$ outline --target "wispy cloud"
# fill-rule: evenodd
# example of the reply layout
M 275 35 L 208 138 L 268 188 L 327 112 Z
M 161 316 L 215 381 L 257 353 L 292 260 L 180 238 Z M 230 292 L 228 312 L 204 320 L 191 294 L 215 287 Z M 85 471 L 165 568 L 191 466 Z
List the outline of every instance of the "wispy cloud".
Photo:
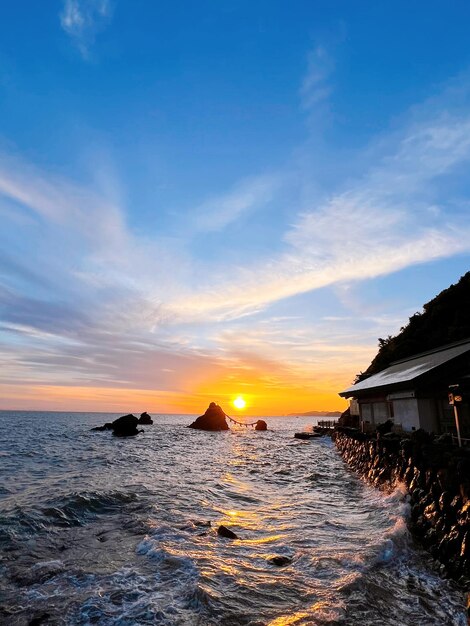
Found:
M 391 138 L 386 153 L 370 155 L 374 162 L 362 178 L 339 193 L 333 195 L 318 206 L 302 212 L 284 237 L 286 245 L 284 252 L 266 263 L 248 268 L 237 268 L 236 275 L 225 276 L 224 284 L 216 285 L 176 305 L 195 314 L 232 317 L 258 311 L 277 300 L 344 281 L 356 281 L 388 274 L 413 265 L 470 251 L 470 216 L 459 214 L 440 189 L 439 179 L 470 160 L 470 117 L 437 114 L 434 118 L 404 128 L 400 139 Z
M 301 103 L 304 110 L 310 112 L 321 103 L 328 99 L 331 93 L 332 89 L 331 83 L 329 82 L 334 68 L 334 62 L 324 46 L 319 45 L 314 50 L 309 53 L 308 58 L 307 71 L 302 82 L 300 90 Z
M 277 232 L 269 259 L 207 262 L 203 251 L 192 248 L 192 232 L 177 240 L 165 240 L 161 233 L 136 234 L 126 221 L 126 210 L 108 179 L 106 192 L 78 185 L 9 155 L 0 156 L 0 211 L 2 215 L 0 270 L 0 366 L 9 376 L 4 385 L 71 386 L 98 388 L 152 389 L 162 395 L 199 393 L 216 378 L 225 390 L 240 382 L 270 390 L 288 384 L 306 389 L 313 378 L 333 395 L 339 376 L 350 382 L 350 369 L 366 365 L 375 339 L 391 321 L 370 317 L 360 321 L 347 319 L 347 305 L 316 320 L 307 319 L 305 305 L 296 307 L 294 316 L 272 311 L 284 300 L 322 288 L 379 277 L 416 264 L 470 251 L 470 213 L 461 209 L 458 194 L 448 195 L 450 174 L 457 176 L 470 159 L 470 117 L 466 108 L 453 109 L 448 101 L 445 115 L 439 102 L 415 111 L 412 119 L 356 155 L 364 165 L 361 177 L 337 183 L 336 188 L 319 200 L 305 199 L 301 208 L 297 203 L 301 192 L 290 197 L 290 226 Z M 283 176 L 261 176 L 244 180 L 221 195 L 209 198 L 188 216 L 201 232 L 224 238 L 223 229 L 244 217 L 250 225 L 250 218 L 277 198 L 280 186 L 285 195 Z M 308 88 L 314 90 L 322 81 L 312 78 Z M 289 185 L 293 186 L 292 168 L 289 163 Z
M 103 29 L 110 19 L 112 10 L 110 0 L 64 0 L 63 8 L 60 14 L 60 22 L 63 29 L 72 39 L 78 48 L 83 58 L 88 59 L 90 56 L 90 50 L 93 43 L 98 32 Z
M 281 184 L 280 176 L 265 175 L 244 180 L 240 182 L 231 190 L 227 193 L 208 200 L 194 210 L 193 215 L 193 220 L 196 230 L 205 232 L 220 231 L 243 216 L 268 204 Z

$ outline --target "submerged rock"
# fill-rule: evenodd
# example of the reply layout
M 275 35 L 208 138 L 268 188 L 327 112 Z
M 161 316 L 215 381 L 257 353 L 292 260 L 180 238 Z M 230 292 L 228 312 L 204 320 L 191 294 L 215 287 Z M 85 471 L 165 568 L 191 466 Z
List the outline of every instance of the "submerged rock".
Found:
M 266 431 L 267 429 L 267 423 L 263 420 L 259 420 L 256 422 L 255 429 L 257 431 Z
M 28 621 L 28 626 L 39 626 L 45 622 L 48 621 L 51 616 L 49 612 L 45 612 L 41 614 L 34 617 Z
M 229 430 L 226 420 L 226 415 L 222 408 L 214 402 L 211 402 L 204 415 L 198 417 L 189 427 L 190 428 L 212 431 L 216 431 Z
M 235 533 L 226 527 L 222 525 L 220 525 L 217 530 L 218 535 L 227 538 L 233 539 L 237 539 L 238 537 Z
M 151 417 L 147 412 L 143 412 L 138 420 L 138 423 L 141 424 L 148 425 L 152 425 L 153 423 L 153 421 Z

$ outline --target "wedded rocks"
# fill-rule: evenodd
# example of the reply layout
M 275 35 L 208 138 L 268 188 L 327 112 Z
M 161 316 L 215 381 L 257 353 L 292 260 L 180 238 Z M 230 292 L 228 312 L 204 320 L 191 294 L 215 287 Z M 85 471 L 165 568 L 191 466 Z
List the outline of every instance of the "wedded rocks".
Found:
M 193 423 L 188 426 L 190 428 L 211 431 L 220 431 L 229 430 L 226 420 L 226 415 L 222 408 L 214 402 L 211 402 L 204 415 L 198 417 Z
M 258 420 L 255 425 L 255 430 L 258 431 L 266 431 L 267 429 L 267 423 L 263 420 Z

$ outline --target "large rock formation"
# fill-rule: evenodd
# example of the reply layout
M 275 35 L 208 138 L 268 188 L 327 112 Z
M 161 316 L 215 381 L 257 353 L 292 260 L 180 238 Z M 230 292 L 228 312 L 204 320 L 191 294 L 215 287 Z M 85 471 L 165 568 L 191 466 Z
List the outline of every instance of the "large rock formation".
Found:
M 189 427 L 190 428 L 212 431 L 216 431 L 229 430 L 226 420 L 226 415 L 222 408 L 214 402 L 211 402 L 204 415 L 198 417 Z
M 148 425 L 152 425 L 153 423 L 153 421 L 151 417 L 147 412 L 143 412 L 138 420 L 138 423 L 141 424 Z
M 119 418 L 113 422 L 113 435 L 121 437 L 138 435 L 137 434 L 142 431 L 137 430 L 138 418 L 131 414 L 129 414 Z

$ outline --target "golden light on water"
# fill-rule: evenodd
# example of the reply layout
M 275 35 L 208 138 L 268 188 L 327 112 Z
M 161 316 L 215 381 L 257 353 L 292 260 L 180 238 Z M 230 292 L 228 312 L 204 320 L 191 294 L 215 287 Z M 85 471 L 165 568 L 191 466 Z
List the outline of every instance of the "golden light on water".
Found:
M 233 403 L 234 407 L 240 410 L 244 409 L 246 405 L 246 402 L 242 396 L 239 396 L 233 400 Z

